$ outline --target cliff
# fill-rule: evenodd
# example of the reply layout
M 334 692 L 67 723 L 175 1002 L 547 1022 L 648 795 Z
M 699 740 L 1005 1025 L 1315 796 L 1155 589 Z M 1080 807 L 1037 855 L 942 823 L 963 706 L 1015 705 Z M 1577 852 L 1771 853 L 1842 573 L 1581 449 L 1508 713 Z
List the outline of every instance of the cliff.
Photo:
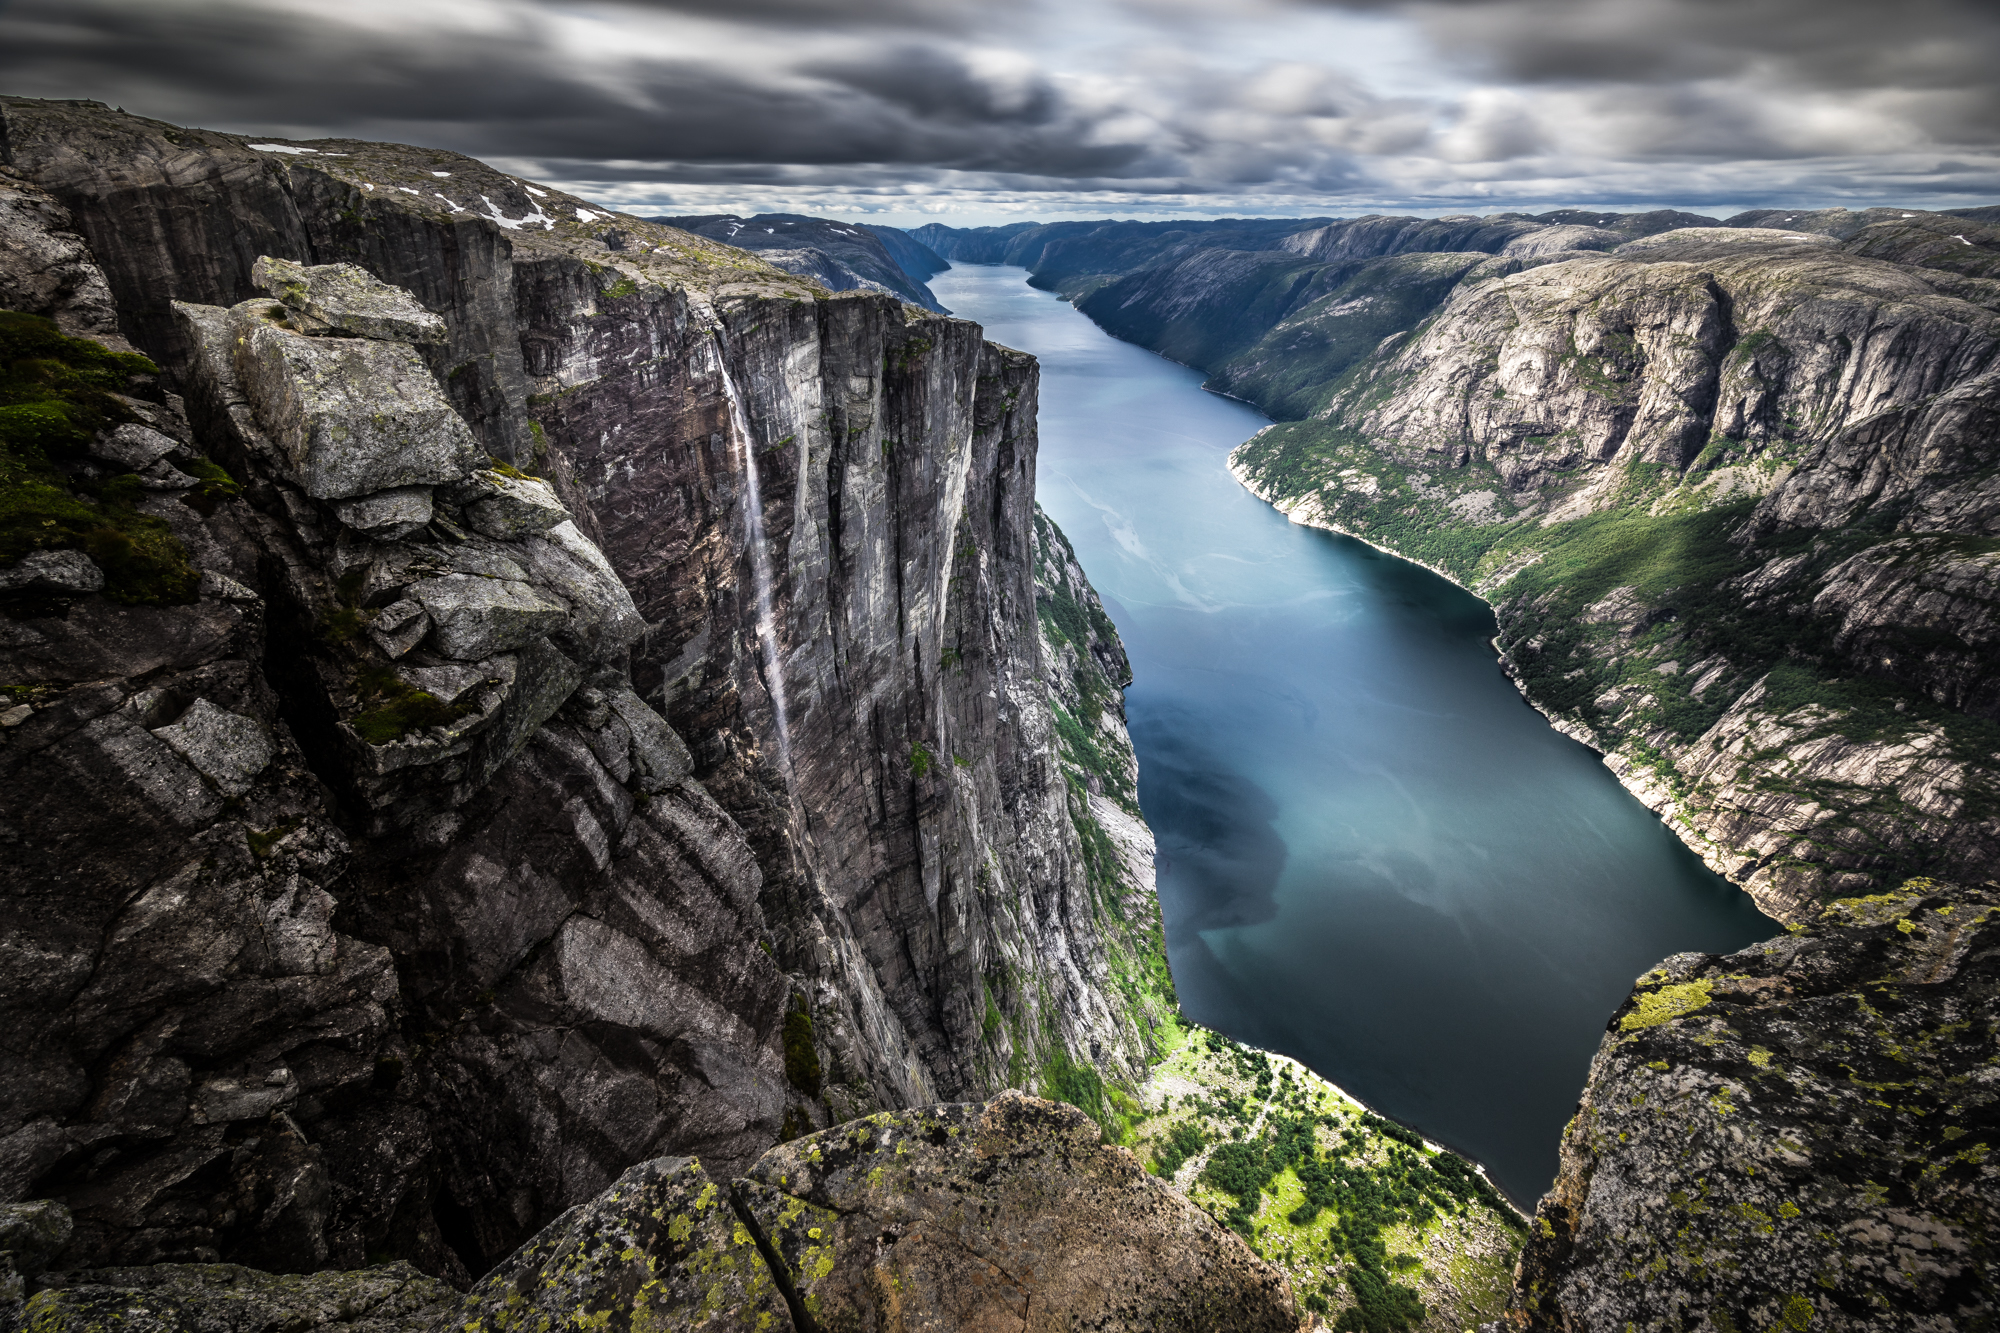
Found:
M 924 281 L 949 265 L 909 235 L 894 228 L 866 227 L 792 214 L 761 214 L 746 218 L 731 214 L 653 217 L 651 221 L 704 236 L 753 252 L 780 269 L 815 280 L 830 291 L 877 290 L 932 311 L 946 313 Z
M 1993 374 L 2000 369 L 2000 233 L 1973 217 L 1896 209 L 1832 210 L 1707 218 L 1667 212 L 1336 221 L 1242 243 L 1156 247 L 1102 223 L 1098 277 L 1073 284 L 1078 306 L 1113 332 L 1209 370 L 1210 387 L 1249 399 L 1282 420 L 1236 452 L 1238 477 L 1297 520 L 1351 533 L 1447 572 L 1496 604 L 1505 659 L 1530 701 L 1590 746 L 1709 862 L 1778 918 L 1806 919 L 1819 901 L 1930 874 L 1977 881 L 2000 868 L 1991 605 L 1994 597 Z M 1045 263 L 1026 229 L 1007 239 L 1014 262 Z
M 1033 360 L 983 342 L 977 328 L 869 292 L 835 296 L 738 250 L 572 199 L 455 155 L 358 141 L 277 142 L 178 128 L 83 104 L 0 99 L 7 318 L 4 712 L 6 1014 L 0 1170 L 4 1198 L 61 1197 L 76 1217 L 60 1266 L 232 1261 L 280 1271 L 352 1268 L 385 1253 L 462 1283 L 647 1157 L 693 1153 L 726 1179 L 780 1140 L 881 1110 L 1027 1088 L 1138 1083 L 1161 1008 L 1157 926 L 1113 907 L 1101 848 L 1082 842 L 1094 793 L 1066 767 L 1037 606 Z

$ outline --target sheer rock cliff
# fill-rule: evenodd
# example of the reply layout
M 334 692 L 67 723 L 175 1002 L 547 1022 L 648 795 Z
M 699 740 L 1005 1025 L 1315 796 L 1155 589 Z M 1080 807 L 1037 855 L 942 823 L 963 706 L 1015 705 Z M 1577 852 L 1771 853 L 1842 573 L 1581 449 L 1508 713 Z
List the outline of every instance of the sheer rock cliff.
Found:
M 8 529 L 0 566 L 7 1012 L 0 1190 L 67 1201 L 76 1221 L 61 1266 L 234 1262 L 283 1272 L 358 1266 L 382 1253 L 462 1283 L 645 1158 L 693 1153 L 726 1178 L 781 1139 L 875 1111 L 1092 1076 L 1136 1081 L 1151 1027 L 1112 974 L 1158 942 L 1104 909 L 1058 738 L 1035 599 L 1035 364 L 962 323 L 868 292 L 834 297 L 737 249 L 594 207 L 452 154 L 354 141 L 279 142 L 172 127 L 87 104 L 0 99 L 0 217 L 10 380 Z

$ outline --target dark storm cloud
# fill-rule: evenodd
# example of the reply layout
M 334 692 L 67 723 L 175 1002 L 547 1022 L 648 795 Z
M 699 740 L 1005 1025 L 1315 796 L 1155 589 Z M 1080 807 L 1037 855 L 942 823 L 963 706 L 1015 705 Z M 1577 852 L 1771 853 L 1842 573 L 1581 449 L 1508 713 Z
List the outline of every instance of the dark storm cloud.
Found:
M 1350 198 L 1374 206 L 1509 206 L 1513 200 L 1704 203 L 1740 198 L 1793 205 L 1805 191 L 1827 202 L 2000 189 L 2000 109 L 1991 72 L 2000 56 L 2000 14 L 1962 0 L 1380 0 L 922 0 L 197 0 L 0 0 L 0 89 L 33 96 L 96 97 L 160 119 L 287 137 L 339 134 L 452 147 L 629 201 L 674 199 L 689 208 L 804 189 L 815 199 L 1010 198 L 1026 209 L 1051 194 L 1108 201 L 1238 201 L 1241 211 L 1321 211 Z M 1399 94 L 1383 95 L 1365 42 L 1384 36 L 1402 71 Z
M 2000 132 L 1992 114 L 2000 49 L 2000 7 L 1987 0 L 1584 0 L 1301 0 L 1307 5 L 1406 14 L 1421 24 L 1433 43 L 1476 71 L 1509 82 L 1659 83 L 1756 77 L 1772 84 L 1855 91 L 1894 89 L 1923 93 L 1965 91 L 1961 128 L 1990 139 Z
M 701 59 L 645 58 L 615 62 L 616 72 L 568 63 L 550 51 L 531 11 L 488 32 L 453 32 L 427 43 L 418 32 L 389 35 L 245 5 L 196 12 L 42 0 L 10 10 L 0 74 L 11 89 L 46 87 L 89 71 L 135 100 L 148 91 L 169 105 L 158 114 L 248 125 L 317 127 L 328 133 L 373 134 L 435 126 L 429 137 L 465 151 L 543 157 L 785 164 L 879 163 L 1070 177 L 1123 175 L 1146 155 L 1138 145 L 1088 143 L 1092 125 L 1066 110 L 1046 82 L 984 79 L 951 51 L 917 42 L 799 63 L 789 71 Z

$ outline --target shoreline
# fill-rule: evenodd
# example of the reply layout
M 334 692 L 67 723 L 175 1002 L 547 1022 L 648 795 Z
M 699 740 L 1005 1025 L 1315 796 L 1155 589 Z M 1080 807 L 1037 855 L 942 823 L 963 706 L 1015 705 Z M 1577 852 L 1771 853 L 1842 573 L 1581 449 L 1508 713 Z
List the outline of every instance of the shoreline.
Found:
M 1654 814 L 1675 838 L 1720 878 L 1747 897 L 1763 912 L 1765 907 L 1751 890 L 1715 863 L 1715 843 L 1697 830 L 1682 804 L 1668 797 L 1670 809 L 1663 809 L 1650 798 L 1659 786 L 1636 780 L 1645 771 L 1627 757 L 1623 766 L 1611 763 L 1614 757 L 1625 758 L 1619 752 L 1607 750 L 1593 731 L 1579 723 L 1550 713 L 1527 693 L 1510 660 L 1500 648 L 1497 635 L 1490 641 L 1502 670 L 1523 701 L 1541 715 L 1552 729 L 1589 749 L 1629 795 Z M 1344 528 L 1322 515 L 1299 517 L 1307 502 L 1302 500 L 1288 510 L 1248 474 L 1232 449 L 1225 463 L 1230 474 L 1246 491 L 1297 525 L 1333 533 L 1427 570 L 1475 597 L 1497 613 L 1491 600 L 1453 575 L 1425 561 L 1403 554 Z M 1698 845 L 1691 833 L 1707 845 Z

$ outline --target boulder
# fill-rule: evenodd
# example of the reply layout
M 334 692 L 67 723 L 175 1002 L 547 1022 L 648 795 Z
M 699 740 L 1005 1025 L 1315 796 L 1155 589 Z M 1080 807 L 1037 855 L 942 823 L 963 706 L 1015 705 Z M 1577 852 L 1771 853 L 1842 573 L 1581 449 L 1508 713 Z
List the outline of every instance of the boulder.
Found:
M 254 301 L 235 307 L 230 314 L 238 335 L 234 353 L 235 370 L 260 426 L 277 448 L 290 479 L 317 500 L 351 499 L 390 489 L 455 482 L 467 475 L 481 454 L 468 427 L 448 403 L 421 357 L 407 345 L 360 338 L 308 337 L 271 322 L 269 303 Z
M 532 1333 L 563 1328 L 632 1333 L 656 1329 L 708 1333 L 791 1330 L 793 1319 L 752 1237 L 733 1213 L 728 1196 L 693 1159 L 682 1157 L 651 1160 L 627 1170 L 606 1192 L 562 1215 L 472 1289 L 450 1319 L 454 1333 Z
M 1557 1182 L 1541 1203 L 1519 1266 L 1512 1317 L 1520 1329 L 1678 1329 L 1915 1330 L 1991 1328 L 1997 1314 L 1991 1243 L 2000 1225 L 2000 1096 L 1992 1034 L 2000 1028 L 2000 891 L 1915 879 L 1890 894 L 1831 902 L 1811 925 L 1726 957 L 1681 953 L 1644 975 L 1608 1025 L 1576 1117 L 1564 1133 Z
M 586 642 L 600 654 L 614 653 L 632 643 L 644 632 L 645 625 L 626 586 L 599 548 L 569 521 L 561 522 L 537 537 L 524 538 L 517 547 L 532 581 L 565 600 L 572 609 L 567 632 Z
M 417 302 L 407 290 L 388 284 L 359 266 L 345 263 L 311 266 L 263 255 L 252 268 L 252 281 L 291 311 L 290 319 L 310 332 L 324 332 L 385 341 L 421 344 L 442 344 L 448 333 L 443 320 Z
M 767 1152 L 738 1185 L 738 1197 L 818 1327 L 865 1330 L 1005 1328 L 1294 1333 L 1301 1321 L 1287 1280 L 1187 1199 L 1144 1171 L 1130 1151 L 1102 1144 L 1097 1124 L 1072 1106 L 1009 1092 L 990 1102 L 881 1114 L 798 1139 Z
M 542 595 L 535 587 L 522 581 L 463 574 L 452 574 L 419 581 L 409 589 L 409 595 L 423 607 L 432 622 L 430 640 L 442 655 L 462 661 L 475 661 L 520 648 L 563 628 L 569 619 L 568 608 Z
M 0 570 L 0 593 L 13 592 L 77 595 L 100 591 L 106 583 L 101 569 L 82 552 L 71 550 L 30 552 L 10 567 Z
M 429 631 L 432 622 L 420 603 L 404 598 L 384 608 L 368 626 L 370 636 L 386 655 L 392 658 L 400 658 L 418 645 Z
M 486 536 L 499 540 L 512 540 L 541 533 L 571 518 L 548 482 L 535 478 L 511 477 L 496 471 L 482 470 L 474 474 L 466 486 L 476 489 L 477 495 L 463 504 L 465 526 Z
M 215 784 L 227 796 L 241 796 L 249 791 L 276 751 L 262 724 L 253 719 L 224 710 L 205 699 L 197 699 L 174 724 L 152 729 L 152 734 L 172 748 L 181 758 Z
M 153 428 L 136 423 L 127 422 L 119 425 L 97 438 L 90 447 L 91 454 L 99 459 L 120 464 L 134 471 L 144 470 L 181 446 L 172 438 Z
M 338 501 L 335 505 L 336 518 L 345 526 L 384 540 L 395 541 L 411 537 L 422 531 L 431 521 L 433 510 L 431 491 L 428 486 L 412 486 L 389 489 L 359 498 Z

